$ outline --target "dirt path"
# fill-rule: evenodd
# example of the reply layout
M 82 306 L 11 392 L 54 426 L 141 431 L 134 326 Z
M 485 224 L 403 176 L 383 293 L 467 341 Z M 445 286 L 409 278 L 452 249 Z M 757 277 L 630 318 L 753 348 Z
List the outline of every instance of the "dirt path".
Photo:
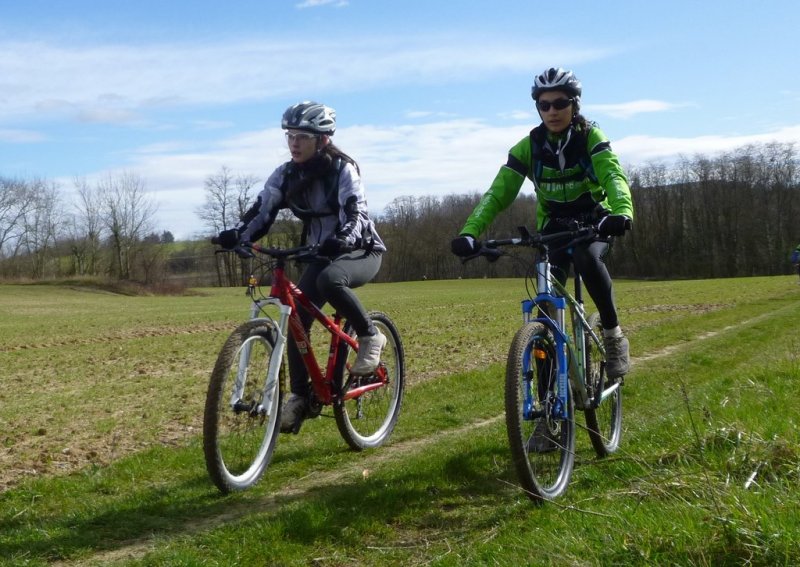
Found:
M 494 424 L 504 417 L 500 415 L 491 418 L 473 422 L 456 429 L 421 438 L 387 445 L 357 463 L 347 463 L 331 471 L 320 472 L 292 481 L 284 487 L 260 498 L 243 503 L 232 503 L 225 513 L 185 523 L 180 533 L 170 535 L 189 536 L 206 531 L 253 514 L 254 510 L 268 511 L 302 497 L 312 490 L 339 485 L 343 482 L 359 481 L 369 475 L 372 470 L 389 463 L 401 460 L 409 454 L 418 453 L 431 444 L 445 442 L 451 438 L 463 436 L 476 429 Z M 156 541 L 162 539 L 162 535 L 156 535 L 131 541 L 113 550 L 99 553 L 78 562 L 62 561 L 53 564 L 65 567 L 74 565 L 101 564 L 118 561 L 139 559 L 156 547 Z

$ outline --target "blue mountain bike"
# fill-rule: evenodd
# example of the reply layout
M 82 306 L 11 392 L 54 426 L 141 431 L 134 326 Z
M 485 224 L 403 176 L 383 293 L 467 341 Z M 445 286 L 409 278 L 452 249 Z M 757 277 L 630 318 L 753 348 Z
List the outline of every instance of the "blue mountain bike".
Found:
M 587 317 L 583 307 L 581 274 L 574 276 L 575 292 L 572 296 L 559 281 L 551 276 L 549 251 L 572 247 L 582 242 L 599 238 L 595 227 L 587 226 L 548 235 L 532 234 L 520 227 L 521 237 L 502 240 L 487 240 L 475 257 L 484 256 L 492 260 L 504 254 L 503 247 L 514 246 L 533 247 L 538 253 L 532 270 L 525 278 L 527 298 L 522 301 L 523 324 L 512 341 L 507 360 L 505 390 L 506 425 L 510 447 L 519 481 L 531 499 L 540 502 L 558 497 L 564 493 L 570 481 L 575 459 L 575 409 L 584 411 L 587 432 L 598 458 L 617 451 L 621 436 L 622 410 L 622 379 L 609 379 L 605 372 L 605 351 L 602 340 L 602 328 L 597 313 Z M 535 284 L 535 293 L 531 292 L 531 284 Z

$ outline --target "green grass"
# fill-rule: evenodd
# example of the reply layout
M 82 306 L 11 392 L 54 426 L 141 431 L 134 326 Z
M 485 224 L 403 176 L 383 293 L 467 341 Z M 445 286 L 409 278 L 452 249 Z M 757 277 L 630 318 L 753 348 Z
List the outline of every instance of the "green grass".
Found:
M 631 340 L 634 363 L 625 388 L 623 441 L 619 453 L 597 461 L 583 431 L 579 430 L 576 472 L 564 498 L 537 507 L 517 488 L 506 440 L 502 400 L 505 353 L 519 321 L 520 280 L 482 280 L 371 285 L 359 291 L 367 306 L 389 313 L 404 333 L 409 383 L 399 425 L 386 447 L 358 454 L 347 450 L 331 418 L 308 421 L 298 436 L 281 436 L 272 464 L 259 485 L 243 493 L 221 497 L 206 476 L 199 435 L 206 382 L 217 351 L 230 329 L 245 316 L 247 305 L 241 290 L 202 290 L 204 295 L 174 298 L 130 297 L 63 288 L 0 285 L 0 441 L 0 466 L 5 489 L 0 495 L 0 557 L 5 564 L 260 565 L 603 565 L 624 564 L 717 565 L 788 565 L 800 563 L 797 483 L 800 478 L 799 402 L 795 392 L 800 374 L 800 288 L 792 277 L 700 281 L 615 283 L 621 318 Z

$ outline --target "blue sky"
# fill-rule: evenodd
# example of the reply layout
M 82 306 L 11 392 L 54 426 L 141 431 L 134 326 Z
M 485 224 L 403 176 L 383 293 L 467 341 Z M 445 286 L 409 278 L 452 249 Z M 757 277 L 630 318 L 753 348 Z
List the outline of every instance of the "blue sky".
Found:
M 158 208 L 154 227 L 187 239 L 203 231 L 195 212 L 204 200 L 203 181 L 226 165 L 233 173 L 264 178 L 289 156 L 278 124 L 284 108 L 300 100 L 315 99 L 337 109 L 336 143 L 360 162 L 371 210 L 378 213 L 397 196 L 484 192 L 510 148 L 538 122 L 529 94 L 533 76 L 551 65 L 572 68 L 584 84 L 583 112 L 605 131 L 624 164 L 639 165 L 702 153 L 710 155 L 751 143 L 800 141 L 800 75 L 796 58 L 800 3 L 795 0 L 751 2 L 705 0 L 587 2 L 386 0 L 188 1 L 0 0 L 0 176 L 23 179 L 44 178 L 60 186 L 67 205 L 77 177 L 90 183 L 125 172 L 140 175 Z

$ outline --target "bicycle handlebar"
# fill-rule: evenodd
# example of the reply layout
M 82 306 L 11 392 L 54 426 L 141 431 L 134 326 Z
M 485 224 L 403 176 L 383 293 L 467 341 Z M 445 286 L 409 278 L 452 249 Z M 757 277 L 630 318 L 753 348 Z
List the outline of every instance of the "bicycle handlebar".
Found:
M 594 239 L 601 239 L 596 227 L 591 225 L 571 230 L 547 234 L 538 233 L 532 234 L 524 227 L 519 227 L 521 237 L 502 239 L 491 239 L 483 242 L 480 249 L 474 254 L 463 258 L 461 262 L 466 262 L 482 256 L 486 257 L 490 261 L 494 261 L 506 253 L 499 247 L 508 246 L 524 246 L 541 249 L 556 241 L 567 241 L 557 249 L 566 248 L 582 242 Z
M 277 248 L 263 247 L 257 243 L 249 242 L 242 242 L 233 249 L 218 249 L 214 253 L 225 253 L 234 252 L 243 257 L 254 257 L 253 251 L 277 259 L 294 259 L 300 261 L 308 259 L 328 258 L 326 257 L 320 257 L 317 253 L 320 245 L 306 245 L 289 248 Z M 219 238 L 215 236 L 211 238 L 211 243 L 215 245 L 220 245 Z
M 288 259 L 292 258 L 298 260 L 306 258 L 318 258 L 319 245 L 315 244 L 311 245 L 305 245 L 289 248 L 275 248 L 263 247 L 257 243 L 245 242 L 242 247 L 250 249 L 264 255 L 270 256 L 276 259 Z

